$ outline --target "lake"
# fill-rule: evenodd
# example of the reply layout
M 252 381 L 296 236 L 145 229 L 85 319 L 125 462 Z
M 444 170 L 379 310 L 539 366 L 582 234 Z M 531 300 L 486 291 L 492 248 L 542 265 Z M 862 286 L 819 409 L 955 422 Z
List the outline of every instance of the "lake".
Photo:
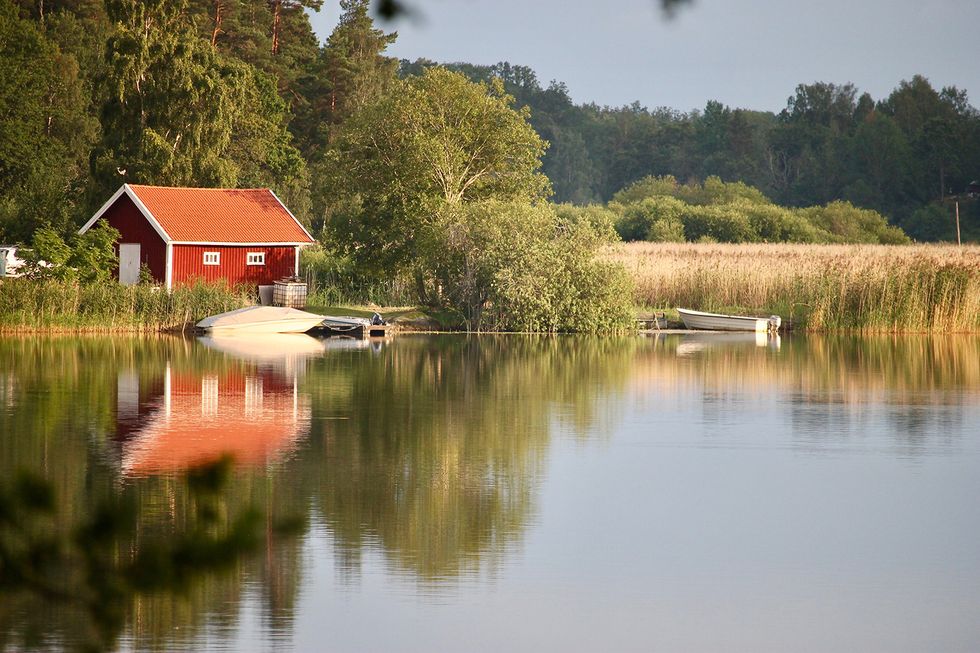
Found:
M 219 508 L 223 518 L 256 507 L 263 516 L 265 546 L 222 572 L 195 575 L 181 592 L 152 592 L 119 602 L 119 650 L 322 651 L 980 651 L 980 337 L 680 335 L 622 338 L 404 335 L 382 342 L 286 336 L 256 342 L 221 338 L 0 337 L 0 484 L 29 469 L 49 480 L 60 512 L 38 528 L 63 529 L 105 496 L 124 497 L 138 509 L 139 529 L 115 554 L 124 559 L 156 535 L 179 531 L 196 519 L 184 472 L 230 454 L 235 462 Z M 84 614 L 69 602 L 0 593 L 0 650 L 75 648 L 90 627 Z M 271 525 L 297 516 L 306 522 L 299 534 L 282 536 Z

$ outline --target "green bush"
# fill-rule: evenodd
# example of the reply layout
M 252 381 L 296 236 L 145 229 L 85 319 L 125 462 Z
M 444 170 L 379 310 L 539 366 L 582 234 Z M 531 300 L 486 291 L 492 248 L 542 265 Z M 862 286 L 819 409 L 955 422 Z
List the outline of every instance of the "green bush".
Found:
M 684 233 L 688 240 L 698 241 L 708 237 L 712 241 L 734 243 L 758 241 L 758 234 L 754 231 L 746 213 L 736 205 L 722 205 L 702 206 L 690 205 L 683 213 L 681 218 L 684 228 Z
M 812 224 L 802 216 L 790 209 L 775 205 L 747 204 L 739 206 L 746 214 L 752 228 L 762 242 L 819 243 L 828 243 L 833 241 L 832 236 L 827 232 Z
M 654 242 L 684 242 L 685 238 L 684 223 L 677 217 L 670 217 L 655 220 L 648 231 L 646 240 Z
M 711 176 L 703 183 L 679 184 L 674 177 L 645 177 L 616 194 L 608 207 L 616 213 L 615 228 L 623 240 L 721 242 L 866 243 L 903 244 L 911 241 L 900 228 L 889 225 L 884 217 L 875 211 L 858 208 L 847 202 L 831 202 L 825 206 L 793 209 L 772 204 L 761 192 L 740 182 L 728 183 Z M 913 215 L 915 225 L 937 223 L 936 215 Z
M 821 207 L 811 207 L 799 210 L 799 214 L 815 226 L 831 234 L 837 242 L 850 243 L 893 244 L 906 244 L 912 242 L 900 228 L 888 225 L 885 217 L 875 211 L 856 207 L 847 201 L 835 201 Z
M 522 202 L 487 201 L 445 209 L 437 225 L 428 236 L 430 260 L 445 305 L 458 313 L 470 329 L 545 332 L 596 332 L 628 329 L 632 320 L 632 283 L 622 266 L 599 262 L 596 257 L 600 247 L 610 242 L 614 234 L 601 224 L 597 227 L 593 214 L 557 210 L 549 204 L 532 205 Z
M 685 202 L 669 196 L 658 196 L 644 199 L 638 202 L 629 204 L 610 204 L 616 214 L 615 229 L 623 241 L 650 240 L 651 230 L 656 222 L 665 221 L 669 224 L 679 225 L 683 240 L 683 228 L 681 217 L 688 206 Z M 677 227 L 672 228 L 675 235 Z
M 108 282 L 113 276 L 117 263 L 114 245 L 120 236 L 119 232 L 106 223 L 100 223 L 93 228 L 80 235 L 75 234 L 67 244 L 54 229 L 48 226 L 38 228 L 33 237 L 32 257 L 28 264 L 29 276 L 36 278 L 50 278 L 68 280 L 78 279 L 85 282 Z
M 613 195 L 613 202 L 620 204 L 634 204 L 650 198 L 673 197 L 687 203 L 701 206 L 736 203 L 769 204 L 770 200 L 759 190 L 740 182 L 725 182 L 716 176 L 709 176 L 703 184 L 692 182 L 681 184 L 672 176 L 648 176 L 637 181 Z

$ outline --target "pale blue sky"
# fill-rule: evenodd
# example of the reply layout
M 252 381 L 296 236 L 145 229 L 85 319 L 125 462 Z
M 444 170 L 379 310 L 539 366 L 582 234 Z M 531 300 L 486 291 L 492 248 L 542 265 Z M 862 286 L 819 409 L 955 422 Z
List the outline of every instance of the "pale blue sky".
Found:
M 405 0 L 419 16 L 382 25 L 388 31 L 397 30 L 400 36 L 389 53 L 399 58 L 491 64 L 504 60 L 532 67 L 543 84 L 553 79 L 566 82 L 574 101 L 622 106 L 636 100 L 649 107 L 666 106 L 681 110 L 702 108 L 707 100 L 716 99 L 732 106 L 779 111 L 797 84 L 818 81 L 852 83 L 878 100 L 886 96 L 902 80 L 922 73 L 938 88 L 952 84 L 969 92 L 972 105 L 980 106 L 980 0 L 826 0 L 806 3 L 781 0 L 700 0 L 680 10 L 672 20 L 665 20 L 655 0 L 607 0 L 603 2 L 548 0 Z M 323 40 L 329 34 L 339 14 L 338 0 L 326 0 L 322 11 L 312 17 L 314 28 Z

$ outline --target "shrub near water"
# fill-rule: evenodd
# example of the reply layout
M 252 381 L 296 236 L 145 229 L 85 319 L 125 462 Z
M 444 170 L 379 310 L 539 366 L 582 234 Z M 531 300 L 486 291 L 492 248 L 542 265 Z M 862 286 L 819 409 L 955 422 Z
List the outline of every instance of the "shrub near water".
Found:
M 72 330 L 109 331 L 117 330 L 150 331 L 178 328 L 207 316 L 256 303 L 254 295 L 248 288 L 231 288 L 225 285 L 199 283 L 189 287 L 180 287 L 168 292 L 158 287 L 147 285 L 123 286 L 114 282 L 83 283 L 54 279 L 35 280 L 25 279 L 8 279 L 0 283 L 0 329 L 11 330 L 49 328 Z
M 533 205 L 522 202 L 485 201 L 443 211 L 439 223 L 430 231 L 428 251 L 432 252 L 432 264 L 445 306 L 457 312 L 470 330 L 592 333 L 624 330 L 632 327 L 631 281 L 621 266 L 596 259 L 600 249 L 615 237 L 609 217 L 602 208 L 555 207 L 544 203 Z
M 623 264 L 637 283 L 636 303 L 653 308 L 683 307 L 709 311 L 775 314 L 795 320 L 799 326 L 813 330 L 854 330 L 876 332 L 980 332 L 980 248 L 931 245 L 902 246 L 860 245 L 786 245 L 674 244 L 628 243 L 609 249 L 606 259 Z

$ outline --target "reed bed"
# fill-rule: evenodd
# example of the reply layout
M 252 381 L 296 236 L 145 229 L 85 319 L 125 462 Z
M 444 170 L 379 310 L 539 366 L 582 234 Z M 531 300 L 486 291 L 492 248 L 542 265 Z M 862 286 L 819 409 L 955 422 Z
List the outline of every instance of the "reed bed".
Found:
M 720 244 L 687 244 L 635 242 L 610 247 L 605 254 L 606 259 L 623 264 L 636 282 L 636 304 L 653 309 L 680 307 L 711 311 L 735 311 L 765 314 L 774 313 L 793 320 L 797 327 L 818 331 L 847 330 L 870 332 L 980 332 L 980 246 L 924 245 L 896 246 L 868 245 Z
M 255 303 L 256 297 L 249 288 L 223 285 L 203 284 L 178 288 L 170 292 L 150 285 L 123 286 L 113 282 L 86 284 L 57 280 L 6 279 L 0 282 L 0 331 L 11 332 L 35 331 L 148 332 L 180 329 L 209 315 L 235 309 Z

